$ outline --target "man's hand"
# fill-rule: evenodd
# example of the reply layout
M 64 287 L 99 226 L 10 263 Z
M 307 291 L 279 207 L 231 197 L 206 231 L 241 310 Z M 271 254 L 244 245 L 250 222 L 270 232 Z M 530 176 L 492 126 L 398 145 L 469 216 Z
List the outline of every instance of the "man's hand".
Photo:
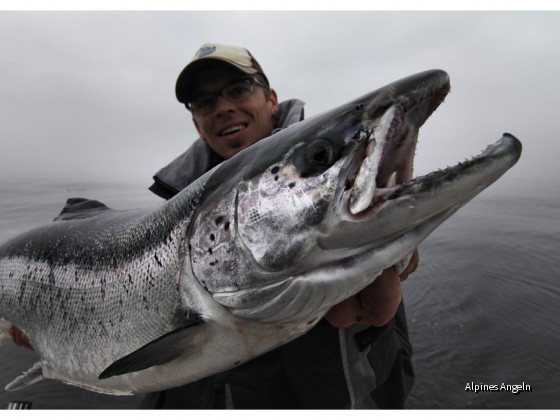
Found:
M 401 300 L 401 281 L 405 280 L 409 275 L 416 270 L 419 260 L 419 255 L 417 250 L 415 250 L 407 267 L 400 275 L 391 267 L 384 270 L 376 280 L 356 295 L 346 299 L 333 307 L 325 316 L 325 319 L 333 326 L 337 328 L 345 328 L 357 323 L 380 327 L 388 323 L 394 316 Z
M 33 349 L 32 345 L 27 337 L 23 332 L 13 325 L 9 328 L 9 333 L 12 338 L 13 342 L 18 345 L 29 348 L 29 349 Z

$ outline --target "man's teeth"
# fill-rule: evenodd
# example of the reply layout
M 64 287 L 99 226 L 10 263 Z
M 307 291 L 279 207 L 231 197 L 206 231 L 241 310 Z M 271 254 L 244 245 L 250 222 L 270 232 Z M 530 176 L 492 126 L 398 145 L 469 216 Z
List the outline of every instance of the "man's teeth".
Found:
M 229 128 L 220 133 L 221 136 L 224 136 L 241 130 L 247 126 L 243 124 L 241 124 Z

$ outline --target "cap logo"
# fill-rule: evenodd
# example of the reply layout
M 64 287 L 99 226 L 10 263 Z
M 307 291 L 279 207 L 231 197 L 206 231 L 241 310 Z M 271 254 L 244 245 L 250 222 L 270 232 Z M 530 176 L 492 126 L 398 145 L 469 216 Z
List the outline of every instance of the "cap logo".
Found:
M 216 51 L 216 47 L 214 46 L 203 46 L 197 51 L 196 56 L 196 57 L 201 58 L 210 55 Z

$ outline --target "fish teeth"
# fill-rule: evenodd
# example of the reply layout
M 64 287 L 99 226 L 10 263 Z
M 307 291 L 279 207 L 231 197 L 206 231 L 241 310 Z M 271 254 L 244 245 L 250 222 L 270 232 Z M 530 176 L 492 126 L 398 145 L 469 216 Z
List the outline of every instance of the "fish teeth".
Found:
M 393 172 L 385 184 L 385 188 L 390 188 L 396 185 L 397 171 Z
M 363 211 L 369 207 L 375 194 L 376 188 L 376 178 L 384 152 L 388 132 L 390 128 L 396 112 L 396 105 L 393 105 L 386 111 L 380 119 L 378 126 L 374 130 L 373 135 L 367 148 L 367 155 L 359 169 L 351 194 L 349 201 L 350 212 L 355 215 Z

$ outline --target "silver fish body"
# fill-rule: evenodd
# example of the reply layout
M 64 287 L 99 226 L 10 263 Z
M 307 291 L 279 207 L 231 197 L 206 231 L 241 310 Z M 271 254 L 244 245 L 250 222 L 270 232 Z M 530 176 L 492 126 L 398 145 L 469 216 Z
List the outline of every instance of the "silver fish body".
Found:
M 151 210 L 116 211 L 90 200 L 72 199 L 54 223 L 20 235 L 0 247 L 0 318 L 24 331 L 42 361 L 7 387 L 12 390 L 48 377 L 98 392 L 123 395 L 172 388 L 234 367 L 306 333 L 335 304 L 365 288 L 385 268 L 399 265 L 432 230 L 516 163 L 522 150 L 519 141 L 509 134 L 471 161 L 412 180 L 412 165 L 418 129 L 443 100 L 450 87 L 447 73 L 436 69 L 403 79 L 340 107 L 290 127 L 264 139 L 213 169 L 171 200 Z

